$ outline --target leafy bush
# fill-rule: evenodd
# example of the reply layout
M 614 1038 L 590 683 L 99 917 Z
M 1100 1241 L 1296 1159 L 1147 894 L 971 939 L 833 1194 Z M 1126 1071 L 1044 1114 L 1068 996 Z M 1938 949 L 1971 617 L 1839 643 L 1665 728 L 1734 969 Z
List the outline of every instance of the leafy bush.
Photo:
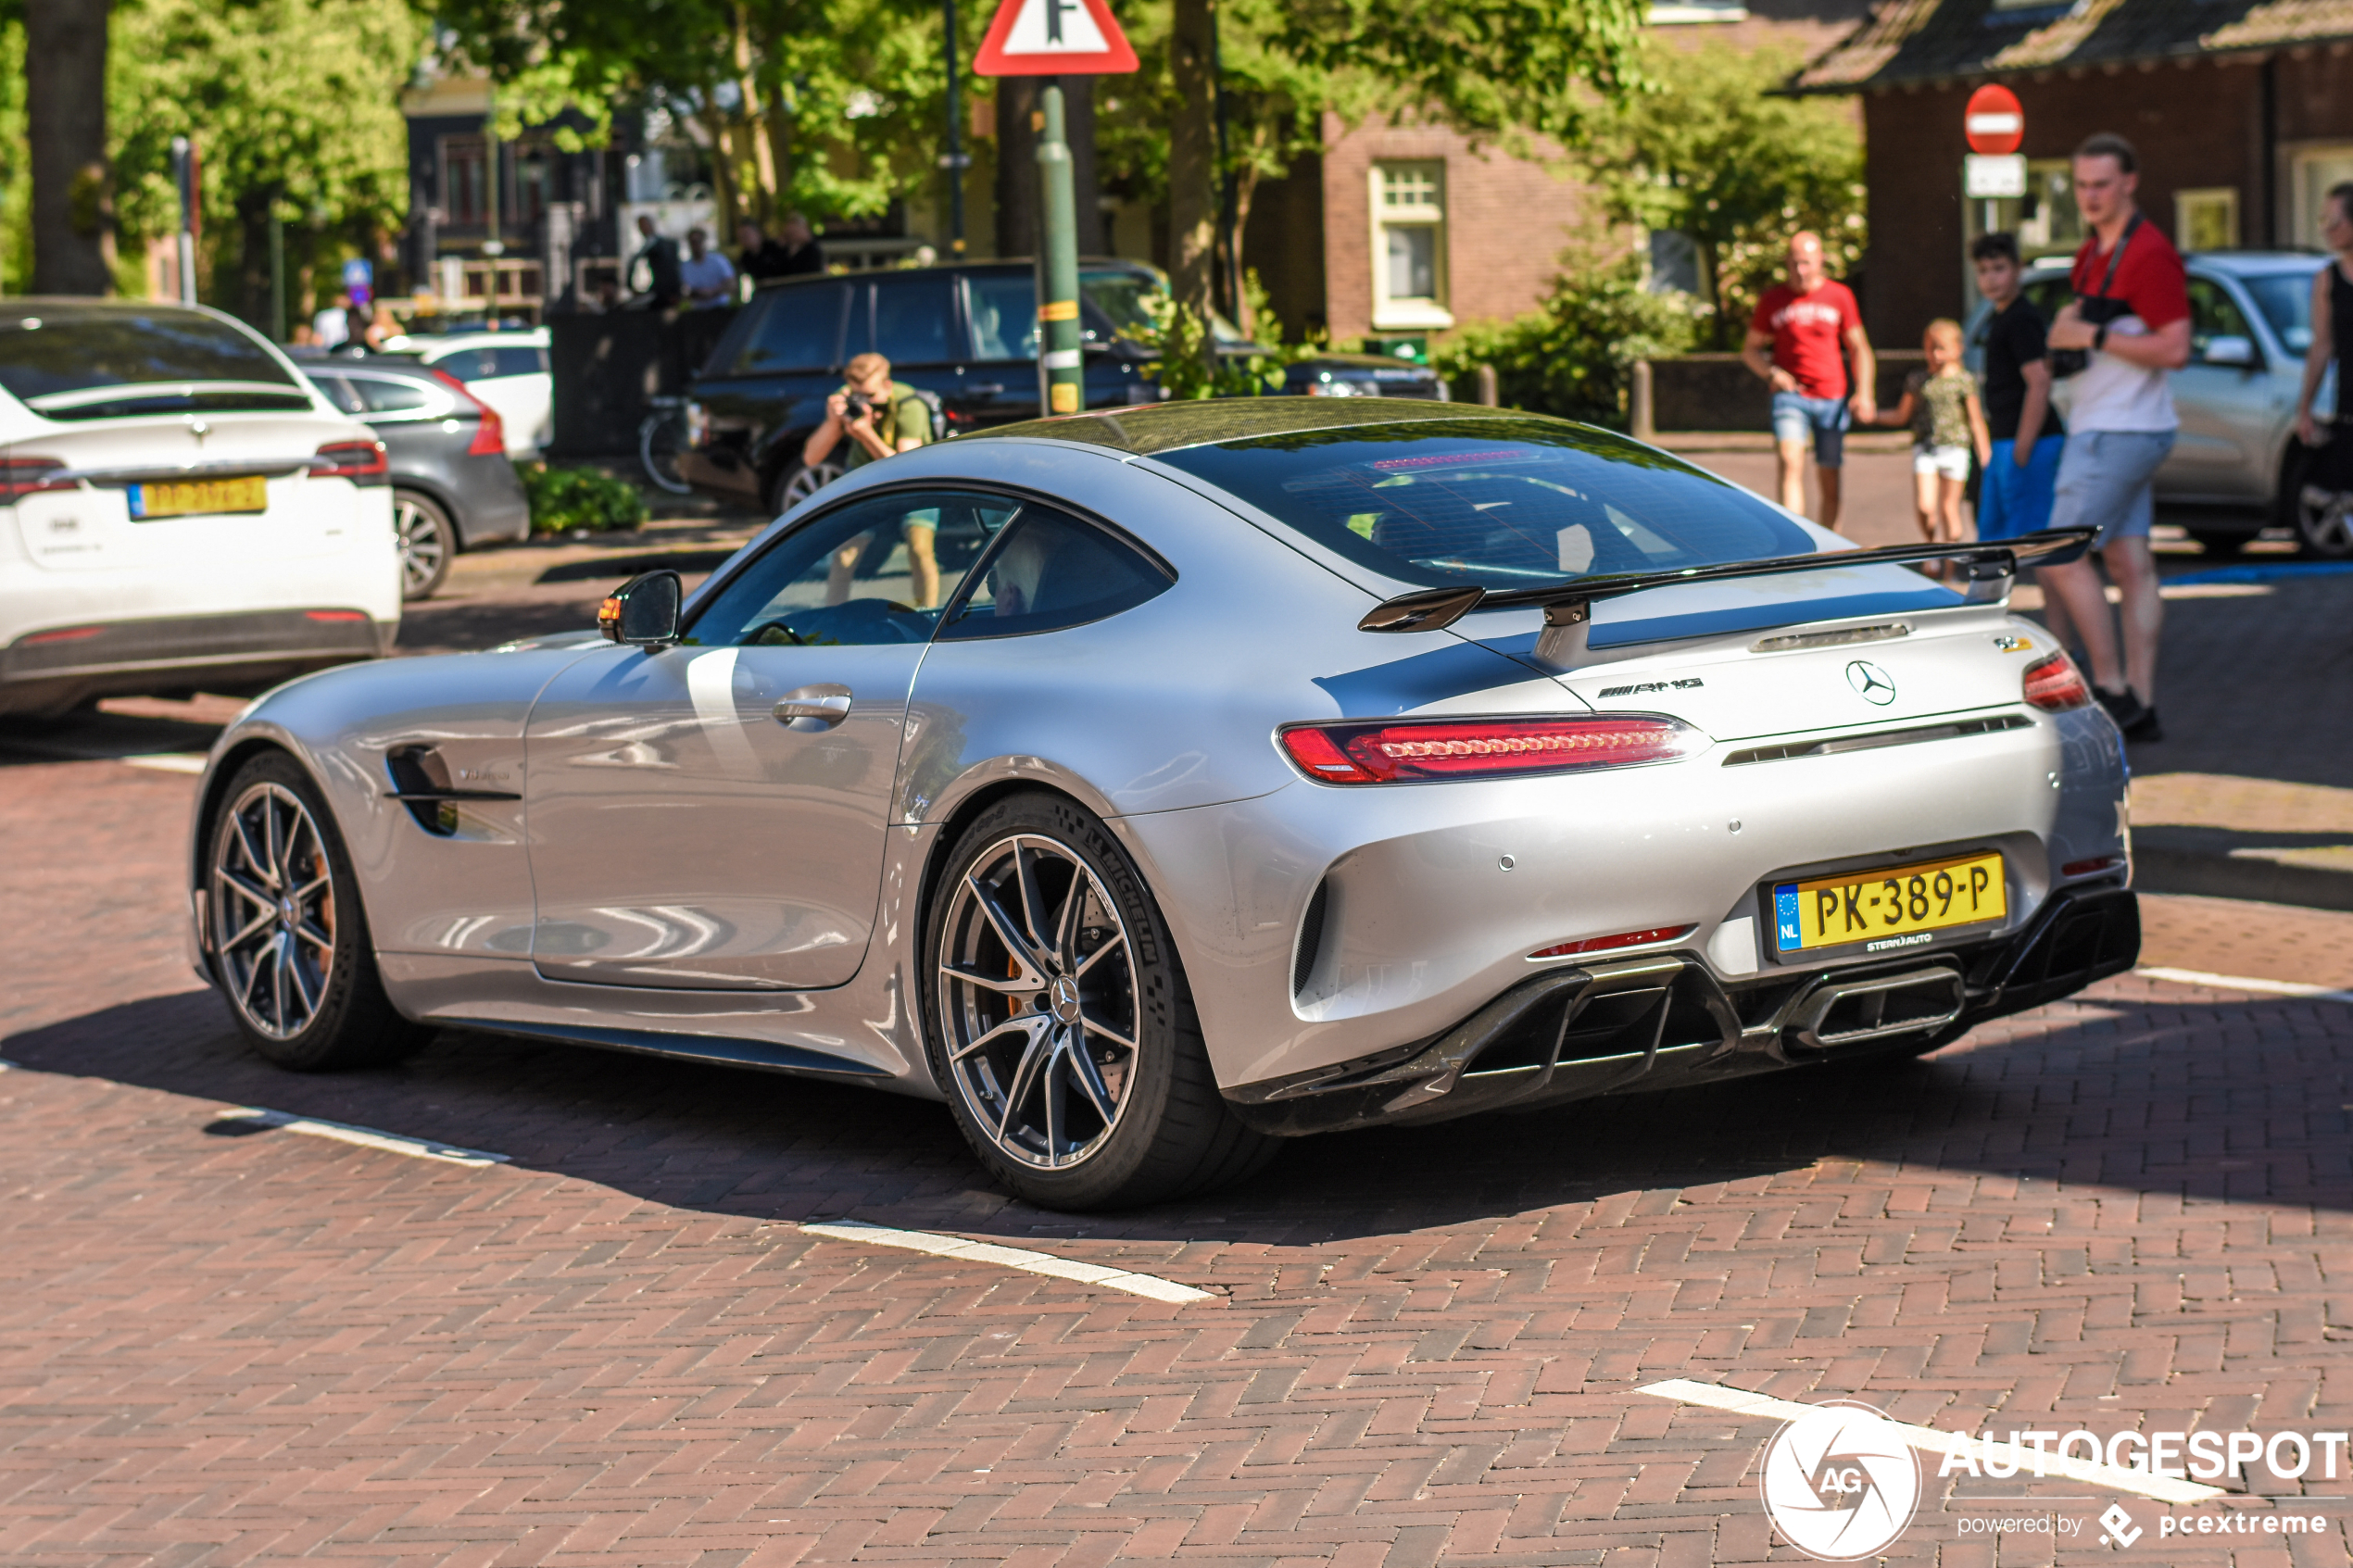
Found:
M 649 509 L 637 487 L 619 478 L 590 469 L 552 467 L 542 464 L 521 464 L 517 469 L 528 499 L 534 533 L 560 533 L 577 529 L 598 531 L 634 529 L 648 519 Z
M 1645 293 L 1641 263 L 1633 257 L 1597 261 L 1589 257 L 1562 273 L 1544 307 L 1509 322 L 1473 325 L 1434 349 L 1432 359 L 1458 398 L 1466 395 L 1479 364 L 1495 367 L 1501 405 L 1624 429 L 1631 366 L 1635 361 L 1689 351 L 1698 335 L 1700 311 L 1687 296 Z

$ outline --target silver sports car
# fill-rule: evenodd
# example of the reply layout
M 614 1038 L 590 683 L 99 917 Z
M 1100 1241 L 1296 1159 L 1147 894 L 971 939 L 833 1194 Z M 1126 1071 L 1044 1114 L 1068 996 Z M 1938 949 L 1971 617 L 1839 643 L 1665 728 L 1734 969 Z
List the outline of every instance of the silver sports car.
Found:
M 1980 546 L 1860 551 L 1746 492 L 1628 438 L 1560 420 L 1438 404 L 1268 399 L 1084 414 L 934 445 L 870 466 L 799 505 L 683 601 L 675 573 L 647 572 L 605 601 L 598 628 L 480 653 L 339 668 L 276 689 L 224 733 L 203 780 L 189 862 L 197 959 L 258 1051 L 298 1070 L 383 1061 L 441 1029 L 489 1030 L 857 1082 L 946 1100 L 981 1161 L 1009 1188 L 1057 1209 L 1137 1204 L 1247 1174 L 1285 1137 L 1915 1053 L 2130 966 L 2137 953 L 2120 739 L 2070 660 L 2005 603 L 2018 560 L 2081 551 L 2080 533 Z

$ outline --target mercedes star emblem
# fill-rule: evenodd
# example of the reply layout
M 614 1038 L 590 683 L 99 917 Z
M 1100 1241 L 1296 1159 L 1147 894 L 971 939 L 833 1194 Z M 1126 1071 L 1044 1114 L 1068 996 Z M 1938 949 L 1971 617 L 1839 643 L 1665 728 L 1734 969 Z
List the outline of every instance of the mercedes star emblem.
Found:
M 1875 705 L 1885 706 L 1894 700 L 1897 692 L 1892 678 L 1883 669 L 1870 662 L 1856 660 L 1846 666 L 1846 679 L 1856 692 Z

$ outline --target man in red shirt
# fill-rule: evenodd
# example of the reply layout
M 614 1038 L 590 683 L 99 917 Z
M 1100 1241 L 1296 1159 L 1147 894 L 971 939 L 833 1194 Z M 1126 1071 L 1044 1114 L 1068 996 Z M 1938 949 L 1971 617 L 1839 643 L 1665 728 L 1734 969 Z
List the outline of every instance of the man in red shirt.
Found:
M 1850 422 L 1875 418 L 1875 359 L 1853 295 L 1843 283 L 1826 278 L 1822 241 L 1811 232 L 1800 232 L 1789 241 L 1787 283 L 1769 289 L 1760 300 L 1746 336 L 1742 357 L 1753 372 L 1771 385 L 1780 501 L 1793 514 L 1804 511 L 1803 463 L 1808 433 L 1813 440 L 1821 500 L 1820 524 L 1835 529 L 1840 509 L 1843 433 Z M 1841 346 L 1852 355 L 1855 373 L 1851 389 Z
M 2072 174 L 2077 203 L 2090 235 L 2075 258 L 2071 285 L 2078 298 L 2060 311 L 2046 336 L 2050 348 L 2088 352 L 2088 365 L 2073 377 L 2051 527 L 2095 525 L 2098 557 L 2120 591 L 2124 655 L 2120 665 L 2116 632 L 2097 571 L 2089 558 L 2036 573 L 2045 592 L 2045 621 L 2063 644 L 2071 622 L 2083 646 L 2100 701 L 2130 740 L 2160 739 L 2153 695 L 2163 608 L 2150 546 L 2154 475 L 2171 449 L 2178 427 L 2168 374 L 2186 364 L 2192 345 L 2184 264 L 2170 240 L 2138 213 L 2136 156 L 2123 137 L 2104 133 L 2088 139 L 2074 153 Z

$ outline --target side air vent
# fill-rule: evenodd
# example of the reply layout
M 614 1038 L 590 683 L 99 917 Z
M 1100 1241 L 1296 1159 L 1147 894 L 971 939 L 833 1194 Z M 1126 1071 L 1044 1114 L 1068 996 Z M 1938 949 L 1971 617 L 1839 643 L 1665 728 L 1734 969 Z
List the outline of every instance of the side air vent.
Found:
M 1291 971 L 1291 983 L 1294 997 L 1302 995 L 1321 950 L 1329 898 L 1329 885 L 1327 880 L 1320 883 L 1310 899 L 1299 930 Z

